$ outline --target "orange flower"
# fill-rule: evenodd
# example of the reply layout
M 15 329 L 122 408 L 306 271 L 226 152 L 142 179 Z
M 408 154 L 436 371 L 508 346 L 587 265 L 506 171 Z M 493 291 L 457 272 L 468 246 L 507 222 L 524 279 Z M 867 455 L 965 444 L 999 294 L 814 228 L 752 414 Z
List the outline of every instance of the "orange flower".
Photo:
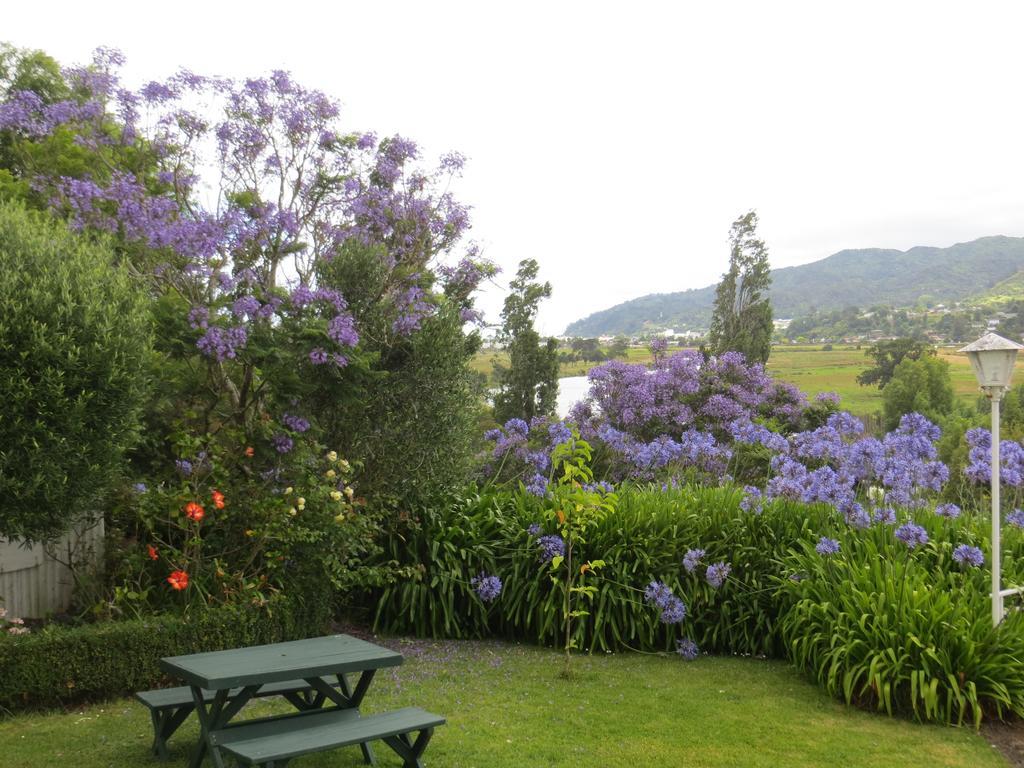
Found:
M 253 457 L 255 452 L 253 446 L 249 446 L 245 448 L 244 455 L 249 458 Z
M 156 549 L 152 545 L 148 545 L 148 555 L 151 560 L 158 560 L 158 553 Z
M 189 577 L 186 571 L 176 570 L 171 573 L 166 579 L 174 590 L 181 591 L 187 588 L 189 581 Z
M 225 498 L 223 494 L 217 490 L 213 490 L 212 497 L 215 508 L 219 509 L 223 509 L 225 506 Z
M 201 521 L 205 515 L 203 507 L 195 502 L 190 502 L 185 506 L 184 510 L 187 517 L 197 522 Z

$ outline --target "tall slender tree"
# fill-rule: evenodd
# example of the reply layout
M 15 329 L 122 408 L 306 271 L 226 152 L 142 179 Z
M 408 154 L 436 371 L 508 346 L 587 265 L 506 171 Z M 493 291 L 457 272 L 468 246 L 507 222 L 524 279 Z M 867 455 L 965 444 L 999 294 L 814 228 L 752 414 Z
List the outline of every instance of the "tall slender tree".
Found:
M 506 297 L 502 312 L 502 325 L 497 340 L 504 345 L 509 355 L 509 365 L 496 368 L 499 387 L 494 399 L 495 418 L 502 423 L 512 418 L 522 418 L 529 422 L 534 416 L 551 415 L 556 407 L 558 388 L 558 369 L 557 344 L 553 337 L 543 341 L 534 326 L 540 300 L 551 297 L 551 284 L 537 282 L 539 267 L 536 260 L 528 259 L 520 262 L 516 276 L 510 283 L 510 294 Z
M 758 218 L 756 212 L 751 211 L 736 220 L 732 225 L 730 235 L 731 250 L 729 267 L 717 288 L 709 336 L 709 347 L 715 355 L 729 350 L 743 353 L 748 361 L 766 363 L 769 356 L 773 324 L 772 309 L 768 293 L 771 281 L 767 247 L 756 233 Z

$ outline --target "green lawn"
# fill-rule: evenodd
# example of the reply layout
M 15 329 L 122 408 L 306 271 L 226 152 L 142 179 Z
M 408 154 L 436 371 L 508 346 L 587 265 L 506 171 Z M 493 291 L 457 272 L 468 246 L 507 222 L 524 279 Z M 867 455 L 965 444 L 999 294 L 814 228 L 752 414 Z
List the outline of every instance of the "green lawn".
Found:
M 625 768 L 676 766 L 769 767 L 838 766 L 844 768 L 933 766 L 983 768 L 1008 765 L 989 744 L 969 730 L 920 725 L 847 708 L 831 700 L 783 663 L 736 658 L 703 658 L 690 664 L 675 658 L 633 654 L 578 658 L 576 679 L 568 683 L 557 678 L 562 657 L 551 650 L 493 642 L 398 642 L 394 644 L 408 659 L 402 667 L 378 675 L 363 708 L 388 709 L 416 703 L 448 717 L 448 724 L 439 730 L 424 757 L 427 768 L 544 766 Z M 150 723 L 145 709 L 128 699 L 63 714 L 17 716 L 0 721 L 0 763 L 6 768 L 40 768 L 70 764 L 77 768 L 162 765 L 148 754 Z M 358 749 L 296 760 L 294 766 L 361 766 Z M 172 739 L 172 765 L 185 765 L 188 745 L 195 736 L 194 720 Z M 400 766 L 398 758 L 381 746 L 377 751 L 381 766 Z M 281 708 L 281 703 L 264 701 L 250 705 L 254 714 Z

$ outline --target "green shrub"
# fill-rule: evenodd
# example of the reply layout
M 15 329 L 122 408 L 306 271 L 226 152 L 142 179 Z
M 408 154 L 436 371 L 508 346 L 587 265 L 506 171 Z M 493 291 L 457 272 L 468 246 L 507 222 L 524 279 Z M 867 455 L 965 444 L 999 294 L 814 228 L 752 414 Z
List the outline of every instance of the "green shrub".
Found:
M 234 605 L 193 613 L 187 620 L 178 615 L 157 615 L 144 619 L 93 624 L 73 628 L 51 627 L 37 633 L 15 636 L 0 634 L 0 710 L 35 709 L 68 706 L 85 701 L 114 697 L 172 682 L 158 669 L 162 657 L 303 638 L 322 634 L 330 617 L 330 605 L 324 601 L 274 598 L 263 608 Z
M 983 543 L 984 537 L 971 535 L 975 521 L 948 521 L 926 512 L 918 517 L 929 533 L 930 543 L 912 553 L 896 538 L 892 527 L 876 526 L 864 531 L 841 531 L 835 535 L 841 546 L 840 553 L 824 558 L 815 551 L 815 541 L 798 542 L 786 565 L 793 578 L 782 580 L 791 604 L 782 621 L 782 631 L 790 658 L 830 692 L 850 703 L 911 715 L 917 720 L 979 725 L 984 717 L 1024 716 L 1024 614 L 1012 611 L 998 629 L 992 628 L 988 570 L 957 564 L 951 559 L 955 543 Z M 1020 561 L 1010 558 L 1010 577 Z
M 147 384 L 142 373 L 150 343 L 145 298 L 126 273 L 115 264 L 110 249 L 84 241 L 57 223 L 7 203 L 0 205 L 0 499 L 0 535 L 40 541 L 58 536 L 80 516 L 92 511 L 121 468 L 123 453 L 135 442 Z
M 783 559 L 793 542 L 806 537 L 831 514 L 828 508 L 774 502 L 760 516 L 740 509 L 741 493 L 733 489 L 690 487 L 677 490 L 646 488 L 621 490 L 617 510 L 590 530 L 578 561 L 600 558 L 607 563 L 593 583 L 599 588 L 587 615 L 574 625 L 577 646 L 597 651 L 629 649 L 670 650 L 680 630 L 660 623 L 657 612 L 641 602 L 640 591 L 654 579 L 664 582 L 687 603 L 689 614 L 681 630 L 708 651 L 782 655 L 776 594 Z M 402 536 L 391 536 L 386 557 L 420 569 L 418 579 L 396 583 L 382 592 L 377 606 L 376 625 L 380 630 L 434 637 L 476 637 L 499 634 L 551 645 L 561 645 L 562 601 L 538 559 L 538 547 L 526 528 L 542 519 L 539 500 L 527 495 L 487 491 L 467 494 L 444 508 L 423 511 L 418 525 Z M 719 590 L 705 583 L 702 570 L 688 575 L 680 561 L 688 548 L 705 548 L 704 564 L 724 560 L 732 566 L 732 578 Z M 499 575 L 505 584 L 500 598 L 490 609 L 478 600 L 467 585 L 481 570 Z

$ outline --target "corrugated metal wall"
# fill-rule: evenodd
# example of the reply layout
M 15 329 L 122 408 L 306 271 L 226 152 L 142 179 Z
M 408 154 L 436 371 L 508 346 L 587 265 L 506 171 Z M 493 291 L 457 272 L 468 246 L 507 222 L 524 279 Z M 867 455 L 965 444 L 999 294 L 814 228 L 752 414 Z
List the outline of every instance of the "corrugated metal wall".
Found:
M 96 523 L 76 529 L 45 548 L 40 544 L 27 549 L 16 542 L 0 541 L 0 603 L 6 608 L 8 617 L 39 618 L 64 610 L 69 606 L 73 587 L 73 577 L 66 563 L 71 562 L 84 566 L 88 562 L 95 562 L 101 553 L 103 538 L 103 524 L 101 520 Z

